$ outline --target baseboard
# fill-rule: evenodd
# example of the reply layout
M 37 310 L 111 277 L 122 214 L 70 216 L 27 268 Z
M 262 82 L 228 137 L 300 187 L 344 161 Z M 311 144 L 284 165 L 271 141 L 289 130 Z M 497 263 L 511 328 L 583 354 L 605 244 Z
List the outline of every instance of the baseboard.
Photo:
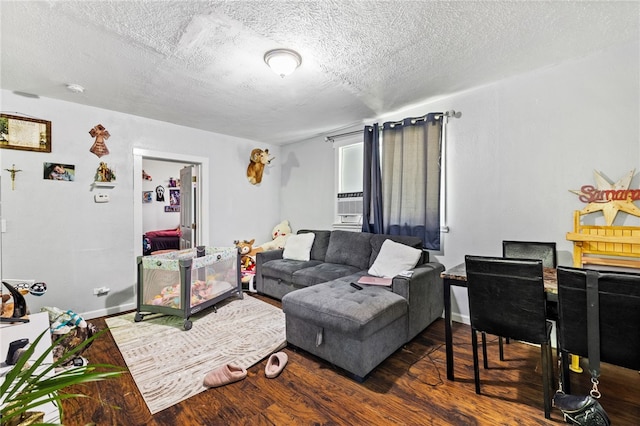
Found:
M 133 310 L 137 307 L 135 303 L 130 303 L 113 307 L 86 312 L 79 314 L 86 320 L 88 320 L 100 317 L 121 313 Z
M 465 324 L 470 325 L 470 320 L 468 315 L 461 315 L 458 313 L 453 313 L 452 311 L 451 318 L 452 316 L 452 321 L 461 323 Z

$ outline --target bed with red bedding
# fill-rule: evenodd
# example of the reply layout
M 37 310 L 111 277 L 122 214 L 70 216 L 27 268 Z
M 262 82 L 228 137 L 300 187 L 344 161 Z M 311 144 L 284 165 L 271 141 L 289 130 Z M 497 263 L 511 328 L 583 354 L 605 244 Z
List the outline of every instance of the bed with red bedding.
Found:
M 179 250 L 180 246 L 179 240 L 181 235 L 179 227 L 173 229 L 150 231 L 146 232 L 143 237 L 143 255 L 149 255 L 154 252 L 161 250 Z

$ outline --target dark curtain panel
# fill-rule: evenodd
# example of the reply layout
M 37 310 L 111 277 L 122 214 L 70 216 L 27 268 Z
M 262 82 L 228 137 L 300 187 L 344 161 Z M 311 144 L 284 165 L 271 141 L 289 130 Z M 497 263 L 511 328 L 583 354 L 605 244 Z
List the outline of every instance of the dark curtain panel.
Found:
M 384 233 L 382 210 L 382 198 L 381 179 L 380 158 L 379 135 L 379 127 L 377 123 L 372 126 L 365 126 L 364 133 L 364 145 L 363 154 L 364 158 L 363 181 L 363 218 L 362 231 L 373 233 Z
M 433 114 L 418 118 L 406 118 L 400 122 L 384 123 L 382 131 L 382 201 L 384 233 L 395 235 L 408 235 L 420 237 L 424 243 L 424 247 L 431 250 L 440 250 L 440 162 L 442 127 L 442 114 Z

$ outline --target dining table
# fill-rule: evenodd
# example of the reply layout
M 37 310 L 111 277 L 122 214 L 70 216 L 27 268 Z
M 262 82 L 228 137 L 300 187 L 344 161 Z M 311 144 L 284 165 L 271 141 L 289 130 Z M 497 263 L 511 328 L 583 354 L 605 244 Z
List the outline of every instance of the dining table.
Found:
M 465 263 L 462 263 L 444 271 L 440 274 L 443 279 L 444 291 L 445 334 L 446 359 L 447 373 L 447 379 L 453 381 L 454 379 L 454 354 L 451 315 L 451 287 L 455 286 L 467 288 L 468 286 Z M 557 306 L 558 299 L 557 272 L 555 268 L 543 268 L 543 277 L 545 293 L 548 305 L 553 305 Z M 548 315 L 549 319 L 554 319 L 558 309 L 548 309 Z M 549 317 L 550 314 L 554 315 Z

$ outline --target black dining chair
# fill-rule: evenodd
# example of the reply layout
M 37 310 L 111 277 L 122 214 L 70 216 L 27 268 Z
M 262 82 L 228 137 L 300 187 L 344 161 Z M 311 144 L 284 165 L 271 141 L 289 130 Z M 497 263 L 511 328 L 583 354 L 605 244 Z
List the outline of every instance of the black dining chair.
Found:
M 557 268 L 557 251 L 555 242 L 518 241 L 514 240 L 502 240 L 503 257 L 509 258 L 530 259 L 540 259 L 543 263 L 543 267 L 548 268 Z
M 502 256 L 508 258 L 531 259 L 539 259 L 543 261 L 543 267 L 548 268 L 557 268 L 557 251 L 555 242 L 522 241 L 518 240 L 502 240 Z M 557 302 L 547 302 L 548 318 L 557 320 Z M 504 357 L 502 341 L 501 338 L 499 343 L 500 355 L 500 359 L 504 361 Z M 509 338 L 507 338 L 505 343 L 509 344 Z
M 640 274 L 628 272 L 597 271 L 599 309 L 600 361 L 635 370 L 640 370 L 640 331 L 638 327 L 640 323 Z M 559 267 L 557 271 L 559 316 L 558 325 L 558 337 L 559 348 L 562 358 L 562 382 L 565 393 L 570 393 L 568 354 L 573 354 L 588 358 L 586 284 L 588 270 L 580 268 Z
M 477 339 L 477 332 L 503 336 L 534 344 L 539 344 L 541 348 L 541 355 L 544 407 L 545 417 L 550 418 L 552 390 L 553 386 L 553 367 L 551 347 L 551 334 L 552 324 L 546 320 L 546 310 L 542 260 L 514 259 L 466 255 L 465 259 L 471 324 L 475 387 L 476 393 L 480 395 L 480 384 Z M 486 346 L 483 338 L 483 353 L 486 369 Z

